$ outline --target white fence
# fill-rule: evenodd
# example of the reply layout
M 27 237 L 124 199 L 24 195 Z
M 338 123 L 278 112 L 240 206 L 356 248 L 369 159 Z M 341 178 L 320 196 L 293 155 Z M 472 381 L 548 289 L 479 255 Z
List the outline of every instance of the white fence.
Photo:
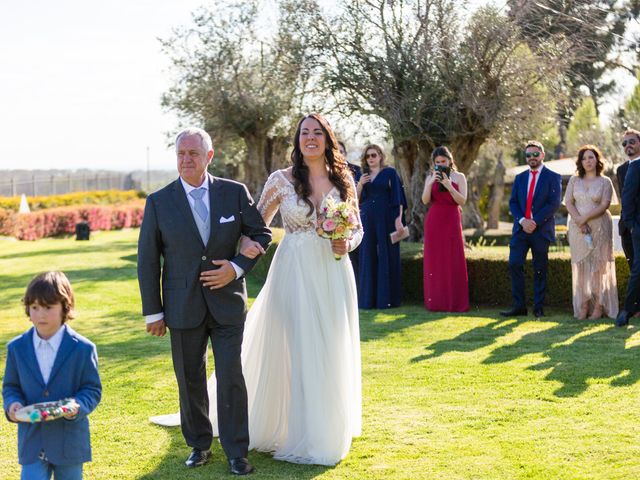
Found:
M 23 175 L 0 179 L 0 196 L 6 197 L 11 196 L 18 196 L 24 194 L 28 196 L 42 196 L 60 194 L 79 191 L 110 190 L 126 190 L 140 188 L 139 182 L 135 182 L 130 174 L 118 172 L 101 173 L 69 173 L 43 176 L 42 174 L 35 174 L 30 177 Z

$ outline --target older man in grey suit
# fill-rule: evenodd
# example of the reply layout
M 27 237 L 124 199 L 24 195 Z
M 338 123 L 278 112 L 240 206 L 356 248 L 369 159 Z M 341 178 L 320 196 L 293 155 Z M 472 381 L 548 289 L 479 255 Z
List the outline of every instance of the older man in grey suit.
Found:
M 206 368 L 206 353 L 210 338 L 216 367 L 219 438 L 234 474 L 248 474 L 254 469 L 246 459 L 249 446 L 247 394 L 241 366 L 241 348 L 246 310 L 246 289 L 244 276 L 256 262 L 238 253 L 238 242 L 242 234 L 258 242 L 266 249 L 271 241 L 271 235 L 245 186 L 239 183 L 211 176 L 206 170 L 214 155 L 211 138 L 203 129 L 189 128 L 177 135 L 176 142 L 178 179 L 148 197 L 138 243 L 138 277 L 147 329 L 152 336 L 163 336 L 169 327 L 174 369 L 179 389 L 181 426 L 186 442 L 193 449 L 186 463 L 190 467 L 203 466 L 209 459 L 213 433 L 209 415 Z

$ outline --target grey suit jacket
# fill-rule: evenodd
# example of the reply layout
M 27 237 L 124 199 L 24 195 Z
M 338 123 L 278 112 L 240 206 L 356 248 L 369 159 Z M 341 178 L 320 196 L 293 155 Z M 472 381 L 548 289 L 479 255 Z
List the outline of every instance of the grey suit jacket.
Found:
M 238 324 L 245 320 L 247 295 L 244 277 L 232 281 L 222 289 L 212 290 L 202 287 L 199 277 L 202 271 L 218 268 L 210 263 L 214 260 L 228 259 L 248 273 L 253 267 L 258 259 L 250 259 L 237 253 L 237 247 L 240 236 L 245 235 L 260 243 L 266 249 L 271 241 L 271 231 L 267 228 L 246 187 L 240 183 L 208 175 L 209 181 L 211 231 L 207 246 L 203 244 L 183 187 L 179 179 L 147 197 L 138 243 L 138 278 L 142 301 L 143 316 L 163 312 L 166 324 L 171 328 L 182 329 L 193 328 L 202 323 L 208 310 L 219 324 Z M 223 217 L 233 221 L 220 222 Z

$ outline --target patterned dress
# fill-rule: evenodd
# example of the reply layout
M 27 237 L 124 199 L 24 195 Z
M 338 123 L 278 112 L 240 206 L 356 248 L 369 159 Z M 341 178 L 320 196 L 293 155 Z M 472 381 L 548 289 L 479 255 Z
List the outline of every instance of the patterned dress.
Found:
M 613 241 L 612 218 L 610 213 L 607 209 L 601 216 L 588 221 L 592 240 L 589 244 L 587 237 L 571 218 L 568 224 L 568 237 L 571 255 L 573 301 L 574 315 L 577 317 L 584 302 L 589 301 L 589 314 L 597 303 L 602 305 L 604 314 L 611 318 L 616 318 L 619 309 L 614 257 L 613 252 Z M 564 199 L 565 206 L 572 203 L 581 215 L 589 212 L 605 201 L 611 201 L 614 205 L 617 201 L 611 180 L 603 175 L 589 181 L 574 175 L 569 181 Z

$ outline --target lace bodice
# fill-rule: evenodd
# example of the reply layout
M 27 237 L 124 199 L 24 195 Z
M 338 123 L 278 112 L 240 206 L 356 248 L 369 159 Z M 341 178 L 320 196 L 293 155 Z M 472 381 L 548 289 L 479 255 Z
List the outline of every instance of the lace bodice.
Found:
M 266 224 L 269 225 L 278 210 L 280 211 L 286 233 L 315 232 L 316 228 L 316 211 L 309 215 L 309 206 L 297 196 L 294 186 L 281 169 L 277 170 L 270 175 L 265 185 L 260 199 L 258 203 L 258 208 Z M 355 248 L 360 243 L 363 233 L 359 213 L 356 208 L 358 223 L 358 229 L 353 234 L 350 244 L 351 248 Z M 336 199 L 336 201 L 341 201 L 339 191 L 334 187 L 328 194 Z M 352 182 L 352 188 L 355 193 L 355 186 Z
M 565 205 L 572 202 L 581 215 L 587 213 L 597 207 L 605 199 L 613 204 L 618 204 L 611 180 L 607 177 L 601 176 L 590 182 L 586 182 L 584 179 L 577 176 L 573 176 L 568 183 L 564 201 Z

